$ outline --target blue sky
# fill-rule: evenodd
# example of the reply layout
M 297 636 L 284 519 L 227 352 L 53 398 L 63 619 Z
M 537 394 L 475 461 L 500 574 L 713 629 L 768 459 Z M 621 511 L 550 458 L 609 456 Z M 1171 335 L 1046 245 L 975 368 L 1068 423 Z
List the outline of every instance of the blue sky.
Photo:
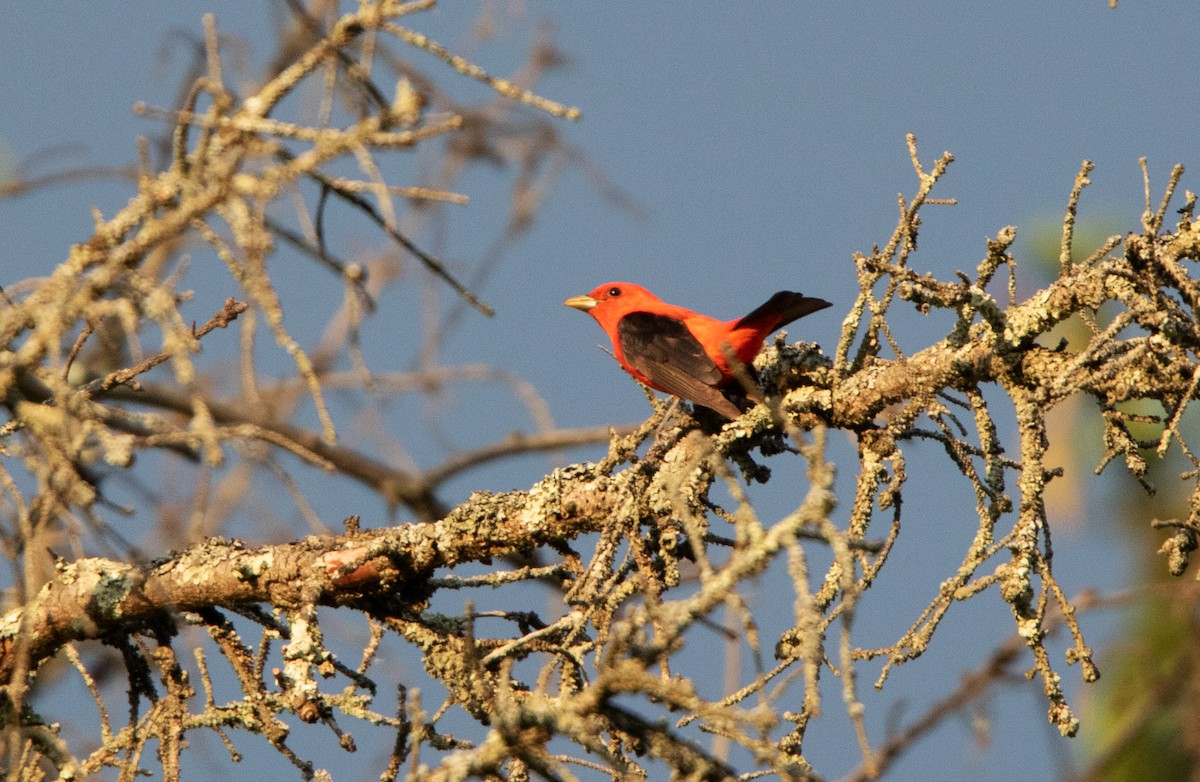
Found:
M 723 318 L 743 314 L 782 287 L 826 298 L 836 304 L 789 330 L 831 351 L 856 286 L 851 255 L 885 243 L 897 218 L 896 196 L 917 189 L 903 138 L 914 132 L 926 166 L 948 149 L 957 159 L 934 195 L 959 200 L 956 206 L 926 208 L 915 268 L 942 277 L 975 268 L 989 238 L 1006 225 L 1017 225 L 1019 261 L 1039 229 L 1056 226 L 1082 159 L 1097 163 L 1081 205 L 1082 224 L 1103 223 L 1105 234 L 1135 230 L 1143 206 L 1139 157 L 1148 157 L 1155 203 L 1174 163 L 1197 170 L 1199 105 L 1190 96 L 1200 7 L 1193 2 L 1125 3 L 1112 11 L 1105 0 L 991 3 L 563 3 L 559 2 L 446 3 L 411 24 L 501 76 L 514 69 L 542 21 L 567 61 L 541 84 L 538 92 L 582 109 L 582 121 L 555 123 L 576 162 L 559 177 L 543 210 L 478 292 L 498 310 L 495 319 L 468 313 L 443 344 L 441 358 L 447 364 L 486 363 L 520 375 L 540 389 L 558 425 L 579 426 L 640 421 L 648 411 L 642 394 L 597 346 L 604 338 L 592 321 L 560 303 L 611 278 L 642 282 L 668 300 Z M 0 31 L 0 165 L 14 166 L 49 148 L 61 148 L 35 174 L 81 165 L 123 165 L 135 159 L 135 136 L 159 132 L 158 124 L 132 114 L 134 102 L 169 107 L 186 64 L 186 42 L 199 36 L 201 10 L 213 9 L 221 31 L 243 40 L 254 72 L 268 58 L 277 9 L 255 3 L 129 4 L 28 5 Z M 1034 689 L 1006 691 L 993 711 L 997 730 L 990 748 L 971 745 L 969 725 L 950 722 L 896 769 L 897 777 L 1002 779 L 1052 773 L 1068 750 L 1040 722 L 1045 706 Z M 101 178 L 0 201 L 0 235 L 6 248 L 1 285 L 46 272 L 90 233 L 92 206 L 111 216 L 133 192 L 126 182 Z M 969 501 L 956 523 L 944 504 L 964 493 L 944 487 L 933 470 L 913 476 L 906 554 L 931 558 L 929 541 L 954 540 L 943 561 L 920 560 L 896 569 L 895 602 L 882 602 L 875 618 L 898 616 L 901 629 L 937 587 L 920 576 L 952 568 L 973 528 Z M 930 676 L 950 662 L 971 669 L 1011 628 L 1000 600 L 944 627 L 942 647 L 895 675 L 874 707 L 876 740 L 882 735 L 887 705 L 906 698 L 911 712 L 929 700 Z M 505 224 L 510 171 L 473 174 L 462 183 L 473 204 L 449 211 L 441 233 L 419 237 L 468 279 Z M 480 445 L 532 424 L 505 390 L 470 388 L 454 394 L 458 410 L 484 410 L 437 426 L 443 439 L 404 443 L 416 464 L 432 467 L 456 447 Z M 397 290 L 388 315 L 367 327 L 365 348 L 375 370 L 412 368 L 406 313 L 420 304 L 412 290 Z M 1067 583 L 1116 585 L 1124 575 L 1121 566 L 1099 573 L 1089 564 L 1113 542 L 1100 516 L 1083 532 L 1068 531 L 1056 564 Z M 554 463 L 532 456 L 453 481 L 443 499 L 458 502 L 473 490 L 522 488 L 539 479 Z M 411 60 L 465 101 L 487 99 L 487 88 L 462 81 L 428 55 L 414 53 Z M 948 321 L 904 316 L 901 343 L 913 351 L 944 335 Z M 315 498 L 317 512 L 332 520 L 378 502 L 346 492 Z M 289 327 L 314 339 L 330 310 L 289 309 Z M 497 39 L 476 43 L 469 32 L 484 6 L 499 20 Z M 618 209 L 596 188 L 591 165 L 639 209 Z M 387 250 L 385 239 L 365 234 L 347 239 L 346 254 Z M 854 761 L 850 749 L 828 752 L 830 774 Z M 413 167 L 398 160 L 392 183 L 407 184 Z M 308 530 L 284 513 L 274 532 Z M 911 458 L 941 459 L 935 448 L 915 446 Z M 446 312 L 456 301 L 442 288 L 433 305 Z M 852 449 L 842 441 L 843 470 L 853 472 Z M 397 403 L 395 416 L 421 411 L 412 401 Z M 594 450 L 565 455 L 571 461 L 598 456 Z

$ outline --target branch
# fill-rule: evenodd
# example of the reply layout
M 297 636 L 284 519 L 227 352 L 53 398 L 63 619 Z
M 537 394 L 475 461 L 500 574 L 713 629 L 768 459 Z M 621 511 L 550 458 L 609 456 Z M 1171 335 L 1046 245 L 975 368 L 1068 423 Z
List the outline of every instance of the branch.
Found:
M 410 509 L 419 520 L 430 521 L 444 517 L 450 510 L 436 497 L 437 488 L 448 479 L 470 468 L 512 455 L 548 451 L 607 442 L 614 432 L 628 433 L 629 427 L 614 429 L 607 427 L 553 430 L 530 435 L 514 433 L 503 440 L 456 456 L 441 465 L 424 472 L 412 472 L 384 463 L 350 447 L 327 442 L 316 433 L 302 427 L 272 419 L 236 402 L 224 402 L 205 398 L 204 402 L 216 423 L 223 425 L 247 424 L 294 443 L 323 460 L 335 470 L 376 491 L 391 505 L 402 505 Z M 192 395 L 175 388 L 153 384 L 142 384 L 137 392 L 114 389 L 107 394 L 109 398 L 155 407 L 188 415 L 193 413 Z
M 212 538 L 166 560 L 147 566 L 91 557 L 64 566 L 34 599 L 0 619 L 0 682 L 9 680 L 17 660 L 16 650 L 24 646 L 30 670 L 69 641 L 102 638 L 114 632 L 142 632 L 170 621 L 173 612 L 262 603 L 283 607 L 300 605 L 309 600 L 328 606 L 355 606 L 387 615 L 420 611 L 432 591 L 429 580 L 435 569 L 511 555 L 599 530 L 614 510 L 613 480 L 586 469 L 559 470 L 528 493 L 478 494 L 439 521 L 326 537 L 312 537 L 289 544 L 248 548 L 238 542 Z

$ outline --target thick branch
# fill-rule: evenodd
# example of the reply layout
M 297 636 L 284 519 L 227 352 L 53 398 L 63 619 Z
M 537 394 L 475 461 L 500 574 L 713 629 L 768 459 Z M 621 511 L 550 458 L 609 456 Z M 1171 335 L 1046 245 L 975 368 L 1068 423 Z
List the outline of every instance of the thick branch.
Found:
M 812 354 L 793 353 L 783 368 L 773 367 L 777 391 L 791 391 L 783 406 L 799 423 L 812 422 L 801 415 L 814 413 L 835 426 L 855 430 L 867 427 L 889 406 L 911 400 L 931 399 L 948 390 L 967 391 L 990 383 L 1033 390 L 1047 407 L 1075 392 L 1085 392 L 1106 406 L 1136 399 L 1155 399 L 1172 409 L 1190 394 L 1196 367 L 1192 356 L 1200 347 L 1200 334 L 1189 315 L 1154 286 L 1155 276 L 1143 269 L 1149 264 L 1178 269 L 1179 254 L 1193 251 L 1199 242 L 1186 242 L 1183 235 L 1162 237 L 1157 243 L 1132 242 L 1124 258 L 1112 258 L 1093 266 L 1079 266 L 1021 304 L 1002 310 L 987 296 L 970 285 L 952 286 L 912 276 L 901 289 L 902 295 L 919 303 L 935 300 L 943 306 L 965 307 L 969 315 L 978 314 L 981 319 L 907 358 L 892 360 L 871 359 L 845 379 L 813 371 Z M 1127 310 L 1126 323 L 1142 332 L 1122 339 L 1099 336 L 1083 350 L 1044 347 L 1034 342 L 1070 316 L 1093 311 L 1107 301 L 1120 302 Z
M 297 606 L 308 600 L 331 606 L 356 605 L 369 611 L 390 614 L 420 610 L 432 589 L 428 580 L 436 569 L 524 552 L 553 541 L 563 541 L 601 528 L 615 507 L 620 481 L 599 475 L 595 470 L 578 468 L 557 471 L 530 491 L 497 495 L 477 494 L 442 520 L 330 537 L 313 537 L 282 545 L 251 548 L 223 539 L 210 539 L 164 561 L 146 567 L 93 557 L 67 565 L 25 606 L 9 612 L 0 622 L 0 681 L 7 681 L 19 656 L 15 652 L 22 643 L 33 667 L 69 641 L 101 638 L 116 631 L 136 631 L 161 626 L 174 612 L 250 603 L 266 603 L 279 607 Z

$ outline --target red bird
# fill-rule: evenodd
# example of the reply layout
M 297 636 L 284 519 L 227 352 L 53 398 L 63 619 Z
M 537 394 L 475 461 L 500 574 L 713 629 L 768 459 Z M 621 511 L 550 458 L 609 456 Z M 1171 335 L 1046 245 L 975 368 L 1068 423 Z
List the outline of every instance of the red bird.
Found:
M 615 357 L 621 366 L 637 380 L 653 388 L 709 408 L 731 419 L 740 415 L 740 410 L 719 391 L 735 377 L 727 351 L 742 365 L 749 365 L 761 350 L 766 337 L 779 328 L 806 315 L 831 306 L 830 302 L 789 291 L 779 291 L 766 302 L 741 319 L 722 321 L 664 302 L 641 286 L 624 282 L 611 282 L 599 286 L 587 295 L 568 298 L 564 305 L 589 313 L 611 338 Z

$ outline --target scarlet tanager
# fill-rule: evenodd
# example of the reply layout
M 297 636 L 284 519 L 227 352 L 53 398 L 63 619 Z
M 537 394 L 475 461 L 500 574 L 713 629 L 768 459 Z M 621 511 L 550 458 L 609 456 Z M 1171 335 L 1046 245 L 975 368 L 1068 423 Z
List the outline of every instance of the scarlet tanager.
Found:
M 628 282 L 610 282 L 599 286 L 588 294 L 567 299 L 565 305 L 591 314 L 612 341 L 614 355 L 621 366 L 637 380 L 653 388 L 709 408 L 730 419 L 737 417 L 741 411 L 720 391 L 735 377 L 730 354 L 742 365 L 749 365 L 762 348 L 765 338 L 777 329 L 802 317 L 830 306 L 830 302 L 789 291 L 776 292 L 768 301 L 740 319 L 721 321 L 663 301 L 643 287 Z

